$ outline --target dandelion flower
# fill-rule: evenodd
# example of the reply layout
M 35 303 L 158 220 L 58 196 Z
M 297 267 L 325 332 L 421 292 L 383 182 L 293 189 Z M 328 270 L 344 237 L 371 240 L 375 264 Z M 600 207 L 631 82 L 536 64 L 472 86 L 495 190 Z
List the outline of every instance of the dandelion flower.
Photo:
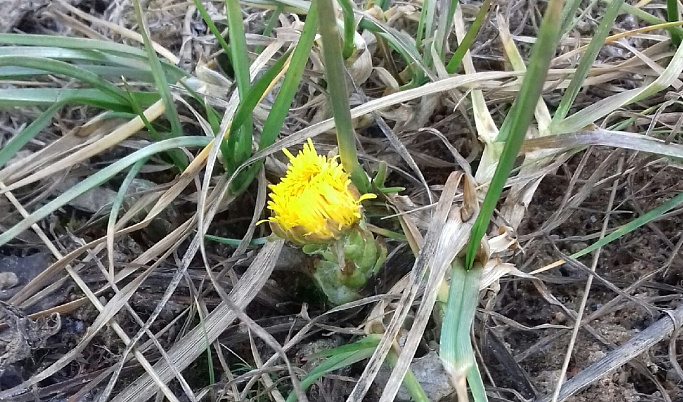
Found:
M 295 157 L 287 149 L 283 150 L 290 162 L 285 177 L 277 184 L 269 186 L 271 192 L 268 207 L 273 214 L 268 220 L 273 231 L 279 236 L 301 245 L 312 243 L 323 243 L 337 238 L 348 229 L 360 221 L 362 217 L 361 201 L 375 197 L 374 193 L 361 195 L 351 182 L 350 178 L 338 161 L 338 157 L 330 158 L 322 155 L 318 155 L 310 138 L 302 150 Z

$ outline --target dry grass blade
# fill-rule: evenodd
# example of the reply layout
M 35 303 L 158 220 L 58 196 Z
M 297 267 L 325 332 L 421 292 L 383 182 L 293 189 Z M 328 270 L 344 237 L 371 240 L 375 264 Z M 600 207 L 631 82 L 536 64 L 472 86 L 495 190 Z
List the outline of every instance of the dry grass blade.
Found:
M 205 352 L 207 337 L 211 344 L 237 317 L 235 313 L 224 302 L 217 307 L 205 318 L 203 327 L 197 326 L 191 331 L 167 353 L 175 366 L 180 370 L 184 369 L 190 364 L 201 354 Z M 256 295 L 270 276 L 283 245 L 283 241 L 278 241 L 267 243 L 231 292 L 230 297 L 238 308 L 244 309 Z M 145 376 L 139 378 L 120 393 L 112 400 L 116 402 L 145 400 L 153 396 L 156 391 L 155 382 L 146 374 Z M 155 370 L 162 381 L 168 381 L 172 379 L 172 373 L 166 362 L 162 360 L 155 365 Z
M 373 112 L 428 95 L 436 94 L 460 88 L 490 88 L 500 85 L 498 81 L 519 76 L 519 73 L 511 72 L 481 72 L 479 73 L 471 74 L 444 79 L 437 82 L 426 84 L 420 87 L 392 94 L 373 100 L 351 109 L 351 117 L 355 119 Z M 283 148 L 287 148 L 303 142 L 308 138 L 312 138 L 334 128 L 334 119 L 328 119 L 297 131 L 255 154 L 243 164 L 247 165 L 260 159 L 278 152 Z
M 549 136 L 541 138 L 529 139 L 522 146 L 522 151 L 527 152 L 538 150 L 560 149 L 575 148 L 592 145 L 596 145 L 627 149 L 661 155 L 676 158 L 683 158 L 683 145 L 676 144 L 671 142 L 640 134 L 628 132 L 600 129 L 594 129 L 594 130 L 582 131 L 574 133 Z
M 120 25 L 92 16 L 75 7 L 63 0 L 59 0 L 59 5 L 68 11 L 87 21 L 88 21 L 98 26 L 102 26 L 112 30 L 118 34 L 136 41 L 142 44 L 143 42 L 143 37 L 138 33 L 120 26 Z M 173 64 L 178 64 L 179 60 L 177 56 L 157 42 L 152 42 L 152 45 L 157 53 L 165 58 Z
M 428 278 L 424 290 L 424 296 L 417 311 L 415 320 L 412 325 L 400 355 L 379 402 L 393 401 L 395 397 L 423 336 L 430 317 L 446 271 L 450 268 L 453 260 L 467 244 L 472 226 L 478 210 L 478 203 L 474 186 L 473 179 L 460 173 L 451 175 L 444 187 L 444 194 L 450 195 L 453 187 L 457 187 L 461 181 L 463 182 L 464 194 L 463 206 L 451 206 L 448 216 L 443 226 L 435 250 L 435 255 L 428 266 Z
M 101 329 L 110 324 L 124 342 L 128 343 L 130 340 L 123 329 L 112 319 L 124 306 L 127 301 L 135 292 L 157 265 L 155 263 L 134 279 L 117 293 L 112 298 L 105 306 L 102 306 L 97 298 L 93 300 L 100 313 L 85 335 L 79 342 L 77 346 L 59 359 L 59 360 L 21 384 L 15 387 L 0 392 L 0 400 L 6 400 L 22 393 L 26 392 L 33 386 L 43 380 L 50 377 L 64 367 L 70 362 L 77 357 Z M 178 400 L 166 385 L 160 381 L 155 371 L 140 351 L 135 352 L 136 357 L 146 370 L 153 374 L 151 381 L 159 386 L 166 396 L 171 400 Z
M 489 166 L 493 169 L 478 169 L 474 178 L 480 183 L 485 183 L 492 176 L 495 169 L 495 164 L 486 162 L 487 159 L 496 160 L 501 147 L 494 144 L 499 133 L 499 130 L 486 104 L 486 100 L 481 89 L 472 89 L 470 92 L 474 119 L 478 138 L 485 144 L 485 147 L 480 166 Z M 462 7 L 457 7 L 454 18 L 456 36 L 461 44 L 466 35 L 464 20 L 462 14 Z M 465 54 L 463 60 L 463 66 L 466 74 L 469 75 L 476 73 L 469 49 Z
M 646 98 L 670 86 L 676 81 L 683 70 L 683 47 L 679 47 L 666 68 L 651 84 L 638 88 L 625 91 L 601 100 L 568 117 L 552 127 L 552 134 L 560 134 L 576 132 L 581 130 L 588 125 L 607 115 L 613 111 L 625 106 Z
M 446 220 L 461 177 L 461 173 L 452 173 L 440 198 L 422 248 L 412 269 L 407 284 L 390 322 L 386 329 L 380 342 L 366 366 L 365 370 L 349 396 L 347 402 L 363 400 L 378 372 L 404 323 L 406 317 L 429 268 L 433 263 L 440 237 L 440 230 Z M 402 373 L 398 373 L 398 383 L 402 380 L 405 369 Z
M 683 305 L 679 305 L 675 310 L 669 311 L 667 315 L 636 335 L 628 341 L 616 349 L 611 351 L 603 358 L 580 372 L 562 386 L 557 399 L 558 402 L 564 401 L 620 367 L 645 351 L 674 331 L 677 325 L 683 322 Z M 552 396 L 548 396 L 539 402 L 551 402 Z
M 139 116 L 120 126 L 100 140 L 88 145 L 72 154 L 56 161 L 47 168 L 44 168 L 32 174 L 27 177 L 12 183 L 4 190 L 0 190 L 0 194 L 6 191 L 11 191 L 15 189 L 35 182 L 50 176 L 55 173 L 67 169 L 120 143 L 145 127 L 143 120 Z M 164 113 L 165 109 L 162 101 L 159 101 L 143 112 L 148 121 L 153 121 L 159 117 Z

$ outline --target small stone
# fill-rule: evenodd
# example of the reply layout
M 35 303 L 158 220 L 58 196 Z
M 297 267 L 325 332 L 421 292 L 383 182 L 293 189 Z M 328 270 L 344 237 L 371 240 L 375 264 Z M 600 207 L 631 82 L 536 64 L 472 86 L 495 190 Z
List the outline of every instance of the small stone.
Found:
M 448 376 L 444 369 L 440 358 L 435 351 L 431 351 L 422 357 L 414 359 L 410 367 L 412 372 L 422 387 L 425 393 L 430 401 L 439 401 L 447 397 L 455 392 Z M 384 365 L 377 375 L 377 384 L 383 385 L 387 382 L 392 370 Z M 412 400 L 409 393 L 402 385 L 394 401 L 407 402 Z
M 0 290 L 10 289 L 14 287 L 19 284 L 19 279 L 14 272 L 0 272 Z

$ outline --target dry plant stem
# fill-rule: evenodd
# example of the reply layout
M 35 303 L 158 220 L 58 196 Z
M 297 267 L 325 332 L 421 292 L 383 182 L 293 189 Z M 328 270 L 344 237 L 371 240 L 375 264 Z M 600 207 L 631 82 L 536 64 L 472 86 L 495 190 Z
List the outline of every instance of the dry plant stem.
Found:
M 581 325 L 582 318 L 587 302 L 594 276 L 590 275 L 587 280 L 584 292 L 575 321 L 570 342 L 568 346 L 567 350 L 558 381 L 552 398 L 552 402 L 557 402 L 560 391 L 569 365 L 577 335 Z M 604 237 L 606 231 L 607 231 L 617 189 L 620 181 L 615 180 L 612 189 L 601 231 L 600 238 Z M 602 248 L 598 248 L 594 253 L 591 266 L 591 272 L 594 272 L 598 263 Z M 617 167 L 617 172 L 622 172 L 623 168 L 624 158 L 623 155 L 619 160 Z
M 96 296 L 73 268 L 67 264 L 65 268 L 70 276 L 86 295 L 94 306 L 102 313 L 104 307 Z M 63 256 L 52 243 L 47 236 L 37 224 L 32 224 L 32 228 L 58 260 L 62 260 Z M 127 335 L 114 319 L 110 323 L 111 327 L 128 347 L 132 348 L 135 343 Z M 28 213 L 10 192 L 5 192 L 6 196 L 24 217 L 28 216 Z M 162 383 L 158 383 L 163 393 L 172 401 L 178 401 L 171 392 L 169 388 Z M 146 361 L 141 352 L 136 351 L 135 355 L 145 369 L 151 369 L 151 365 Z M 6 186 L 0 181 L 0 189 L 6 189 Z M 187 385 L 183 378 L 179 377 L 180 382 Z M 154 374 L 152 370 L 150 373 Z M 130 307 L 126 304 L 129 309 Z
M 111 148 L 139 131 L 145 127 L 141 117 L 137 116 L 135 118 L 120 126 L 110 133 L 101 139 L 57 161 L 47 169 L 44 168 L 29 176 L 7 186 L 7 188 L 0 190 L 0 194 L 33 183 L 39 180 L 50 176 L 56 172 L 66 169 L 74 165 L 100 153 L 105 149 Z M 150 122 L 155 120 L 165 112 L 164 103 L 160 100 L 145 110 L 144 115 Z
M 470 226 L 454 221 L 455 229 L 449 232 L 452 236 L 448 239 L 446 233 L 442 233 L 442 227 L 448 218 L 448 213 L 454 209 L 451 204 L 459 183 L 464 180 L 462 172 L 454 172 L 449 176 L 440 199 L 424 244 L 418 256 L 398 306 L 378 346 L 366 367 L 361 378 L 346 401 L 362 401 L 403 324 L 421 284 L 426 280 L 425 296 L 420 305 L 416 320 L 408 334 L 408 338 L 395 367 L 383 392 L 380 401 L 393 401 L 405 374 L 409 367 L 425 328 L 436 298 L 436 289 L 455 255 L 466 243 Z M 429 270 L 429 279 L 424 277 Z M 449 248 L 443 244 L 450 244 Z
M 206 351 L 206 338 L 212 343 L 223 331 L 227 322 L 232 322 L 236 317 L 231 309 L 224 302 L 217 307 L 204 319 L 204 328 L 198 326 L 194 328 L 182 339 L 186 341 L 177 343 L 168 353 L 172 360 L 179 369 L 184 369 L 198 356 Z M 234 303 L 241 308 L 246 307 L 265 283 L 275 265 L 275 261 L 283 245 L 283 241 L 276 241 L 265 245 L 257 257 L 232 291 L 230 296 Z M 145 400 L 153 396 L 156 391 L 154 384 L 148 376 L 141 376 L 112 400 L 117 402 Z M 163 381 L 168 381 L 172 379 L 168 365 L 164 360 L 157 362 L 158 375 Z M 196 252 L 197 245 L 193 245 L 187 256 Z
M 421 250 L 410 273 L 409 278 L 397 307 L 388 326 L 382 338 L 355 387 L 347 399 L 347 402 L 362 401 L 373 382 L 396 338 L 403 325 L 409 311 L 425 278 L 428 268 L 432 264 L 437 248 L 437 244 L 441 235 L 441 227 L 446 220 L 451 207 L 452 201 L 457 189 L 460 173 L 451 173 L 440 199 L 433 217 L 432 224 L 428 232 Z M 407 367 L 400 358 L 396 368 L 392 373 L 390 380 L 395 389 L 390 389 L 390 384 L 385 388 L 385 392 L 397 392 Z M 404 348 L 402 354 L 411 353 L 408 349 Z M 402 374 L 396 369 L 403 366 Z M 454 181 L 457 183 L 448 185 Z M 389 401 L 394 399 L 390 396 Z
M 263 384 L 270 392 L 271 397 L 277 402 L 286 402 L 285 398 L 282 395 L 278 390 L 275 384 L 272 380 L 268 373 L 264 373 L 261 377 Z M 263 363 L 257 346 L 253 339 L 252 332 L 249 330 L 248 332 L 252 354 L 257 369 L 261 370 Z M 233 394 L 238 397 L 239 393 L 237 392 Z
M 202 255 L 207 273 L 215 289 L 218 293 L 223 301 L 237 318 L 245 324 L 250 330 L 254 332 L 269 346 L 274 350 L 285 363 L 289 372 L 293 387 L 299 401 L 304 402 L 308 402 L 305 394 L 302 390 L 299 381 L 287 356 L 282 347 L 275 338 L 260 326 L 244 312 L 242 307 L 237 306 L 220 284 L 211 270 L 205 250 L 202 249 Z M 275 399 L 284 400 L 284 398 L 277 392 L 273 395 L 279 395 Z M 263 381 L 265 382 L 271 381 L 269 378 Z M 267 374 L 262 377 L 267 377 Z
M 646 329 L 637 334 L 624 344 L 608 353 L 605 357 L 582 371 L 564 384 L 561 389 L 556 400 L 558 402 L 562 402 L 628 362 L 660 341 L 675 330 L 675 329 L 683 320 L 683 303 L 674 310 L 666 312 L 669 313 Z M 549 396 L 538 402 L 551 402 L 553 397 Z

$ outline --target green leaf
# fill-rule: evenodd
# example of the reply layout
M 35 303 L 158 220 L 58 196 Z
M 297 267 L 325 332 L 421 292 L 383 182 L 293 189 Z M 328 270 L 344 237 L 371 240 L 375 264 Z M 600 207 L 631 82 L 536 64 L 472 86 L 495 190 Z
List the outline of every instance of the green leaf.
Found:
M 479 285 L 483 271 L 480 264 L 476 265 L 467 271 L 461 258 L 457 258 L 452 262 L 450 287 L 441 330 L 440 345 L 439 353 L 447 372 L 452 376 L 466 376 L 475 402 L 487 401 L 486 395 L 481 377 L 477 378 L 478 370 L 472 346 L 470 333 L 473 323 L 478 302 L 479 292 Z M 451 378 L 452 381 L 457 382 L 458 378 Z M 473 369 L 477 374 L 470 373 Z
M 247 158 L 243 158 L 239 152 L 237 147 L 240 140 L 239 135 L 241 128 L 246 122 L 250 122 L 253 110 L 260 101 L 270 86 L 272 82 L 279 75 L 290 53 L 286 53 L 275 62 L 254 84 L 246 94 L 240 103 L 236 111 L 229 129 L 225 150 L 224 157 L 230 173 L 234 172 L 240 164 L 244 162 Z
M 171 137 L 179 137 L 183 135 L 183 131 L 179 115 L 169 88 L 170 87 L 162 68 L 161 63 L 154 49 L 150 39 L 148 27 L 144 17 L 142 7 L 139 0 L 133 0 L 134 9 L 137 21 L 141 28 L 140 31 L 145 47 L 154 78 L 154 81 L 163 101 L 165 108 L 166 116 L 171 126 Z M 169 155 L 177 169 L 181 172 L 188 166 L 189 162 L 186 155 L 184 153 L 174 150 Z
M 560 17 L 563 4 L 563 0 L 550 0 L 547 7 L 541 26 L 538 39 L 533 47 L 527 71 L 517 98 L 510 112 L 503 123 L 498 139 L 505 142 L 504 148 L 479 214 L 473 226 L 468 246 L 465 265 L 469 269 L 473 263 L 482 238 L 485 234 L 490 220 L 506 181 L 509 176 L 520 148 L 524 140 L 536 106 L 540 97 L 549 67 L 550 61 L 554 55 L 560 27 Z
M 264 125 L 259 144 L 259 150 L 264 149 L 275 142 L 280 132 L 300 83 L 302 75 L 309 58 L 310 53 L 317 31 L 317 6 L 314 2 L 310 8 L 302 32 L 289 64 L 288 69 L 276 99 L 272 106 Z M 256 162 L 246 170 L 242 176 L 237 179 L 234 190 L 235 194 L 239 194 L 247 188 L 262 165 L 263 160 Z
M 179 137 L 165 140 L 152 144 L 133 153 L 105 167 L 81 181 L 77 184 L 31 214 L 23 220 L 7 230 L 0 234 L 0 247 L 13 239 L 19 234 L 28 229 L 34 224 L 45 218 L 53 212 L 87 191 L 104 183 L 114 176 L 140 160 L 162 152 L 177 148 L 190 147 L 204 147 L 208 145 L 212 139 L 207 137 Z M 4 193 L 0 190 L 0 194 Z
M 85 104 L 99 107 L 106 110 L 127 111 L 132 111 L 128 96 L 125 101 L 118 97 L 114 97 L 109 94 L 98 89 L 86 88 L 81 89 L 41 88 L 9 88 L 5 89 L 0 89 L 0 109 L 10 108 L 24 106 L 50 106 L 61 101 L 64 104 Z M 139 104 L 145 107 L 149 106 L 159 100 L 159 94 L 152 92 L 132 92 L 131 94 Z
M 552 120 L 552 124 L 560 121 L 566 117 L 572 105 L 575 100 L 588 73 L 612 28 L 614 22 L 620 11 L 623 0 L 613 0 L 609 5 L 586 51 L 582 56 L 580 60 L 575 73 L 567 89 L 564 94 Z
M 456 73 L 466 53 L 471 47 L 474 42 L 479 31 L 489 11 L 491 0 L 485 0 L 479 10 L 476 17 L 467 33 L 454 53 L 446 67 L 446 71 L 450 74 Z
M 348 59 L 353 53 L 355 49 L 354 42 L 354 37 L 356 32 L 355 27 L 355 19 L 353 7 L 354 6 L 351 0 L 337 0 L 342 10 L 344 26 L 344 35 L 342 55 L 344 59 Z
M 678 0 L 666 0 L 667 8 L 667 22 L 678 22 L 680 17 L 678 7 Z M 675 31 L 671 30 L 670 33 L 672 41 L 675 47 L 680 46 L 683 36 L 680 32 Z
M 228 23 L 228 34 L 229 34 L 232 59 L 231 59 L 240 98 L 243 103 L 251 87 L 248 55 L 241 9 L 240 8 L 239 0 L 225 0 Z M 241 130 L 240 134 L 236 139 L 237 141 L 235 150 L 238 160 L 243 161 L 247 159 L 251 155 L 252 137 L 252 119 L 250 114 L 240 126 Z
M 128 99 L 126 93 L 110 82 L 103 79 L 94 73 L 68 63 L 56 60 L 25 56 L 0 56 L 0 67 L 11 66 L 24 67 L 32 69 L 45 71 L 54 74 L 58 74 L 73 78 L 98 89 L 123 103 L 127 103 Z
M 367 176 L 358 160 L 356 145 L 356 137 L 353 127 L 350 113 L 349 98 L 346 85 L 346 72 L 344 68 L 333 2 L 332 0 L 313 0 L 317 2 L 319 15 L 319 30 L 322 42 L 322 55 L 329 99 L 336 127 L 338 147 L 343 167 L 349 174 L 353 183 L 360 192 L 364 194 L 370 191 L 370 184 Z
M 352 344 L 339 347 L 316 354 L 319 356 L 323 355 L 327 357 L 325 361 L 316 367 L 303 378 L 301 382 L 302 391 L 304 391 L 324 375 L 331 372 L 351 365 L 370 357 L 379 343 L 381 337 L 377 335 L 371 335 L 358 341 Z M 287 397 L 287 402 L 293 402 L 297 400 L 296 394 L 293 392 Z M 316 358 L 315 354 L 309 358 Z
M 592 244 L 586 248 L 569 256 L 571 258 L 575 259 L 588 254 L 623 236 L 652 221 L 660 217 L 667 212 L 683 204 L 683 193 L 680 193 L 663 204 L 628 223 L 618 228 L 613 232 Z
M 52 105 L 35 120 L 9 141 L 5 145 L 0 148 L 0 168 L 4 166 L 21 148 L 29 142 L 49 124 L 54 116 L 63 106 L 65 102 L 60 102 Z

